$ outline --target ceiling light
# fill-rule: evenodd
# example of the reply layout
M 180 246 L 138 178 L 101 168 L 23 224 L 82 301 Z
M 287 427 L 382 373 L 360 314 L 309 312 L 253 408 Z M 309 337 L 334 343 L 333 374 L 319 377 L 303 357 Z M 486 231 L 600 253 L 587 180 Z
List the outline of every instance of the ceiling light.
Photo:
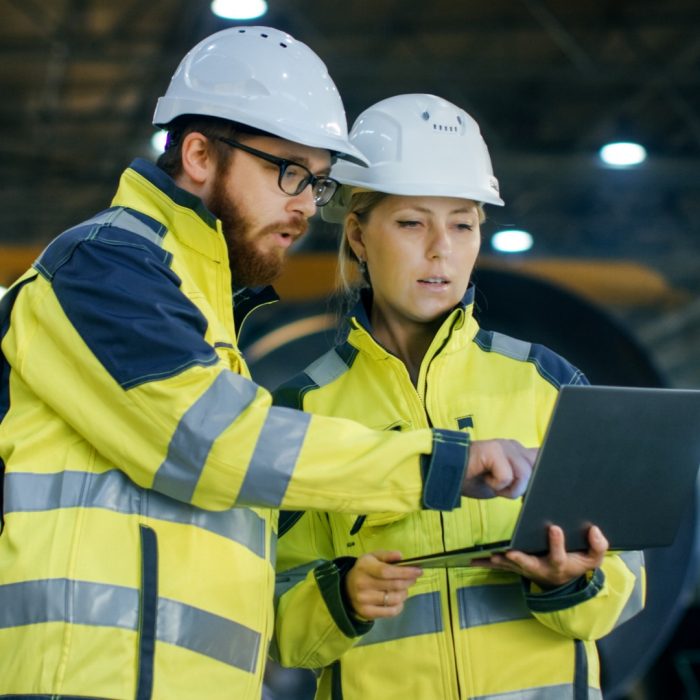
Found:
M 646 159 L 647 155 L 646 149 L 642 145 L 632 142 L 615 142 L 607 144 L 600 149 L 599 154 L 602 161 L 607 165 L 615 167 L 629 167 L 640 164 Z
M 244 20 L 257 18 L 263 15 L 267 12 L 267 2 L 264 0 L 213 0 L 211 4 L 211 11 L 217 16 L 225 19 Z
M 151 147 L 156 154 L 161 154 L 165 149 L 165 145 L 167 137 L 167 130 L 159 130 L 152 135 L 150 143 L 151 143 Z
M 533 244 L 533 236 L 525 230 L 509 229 L 500 231 L 493 235 L 491 239 L 491 244 L 492 248 L 499 252 L 506 253 L 515 253 L 524 252 L 530 249 Z

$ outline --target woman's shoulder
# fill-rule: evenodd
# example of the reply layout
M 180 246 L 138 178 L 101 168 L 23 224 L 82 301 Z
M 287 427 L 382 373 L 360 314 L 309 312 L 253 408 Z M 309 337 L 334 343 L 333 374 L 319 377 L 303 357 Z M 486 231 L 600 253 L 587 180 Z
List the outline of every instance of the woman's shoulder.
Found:
M 274 404 L 299 409 L 303 408 L 304 397 L 308 392 L 320 389 L 335 382 L 351 368 L 357 355 L 358 350 L 347 342 L 342 342 L 329 350 L 308 365 L 304 370 L 283 383 L 273 391 Z
M 479 329 L 474 338 L 474 342 L 484 353 L 493 353 L 520 363 L 527 363 L 535 368 L 542 377 L 557 388 L 566 384 L 589 384 L 582 371 L 556 352 L 544 345 L 520 339 L 495 331 Z

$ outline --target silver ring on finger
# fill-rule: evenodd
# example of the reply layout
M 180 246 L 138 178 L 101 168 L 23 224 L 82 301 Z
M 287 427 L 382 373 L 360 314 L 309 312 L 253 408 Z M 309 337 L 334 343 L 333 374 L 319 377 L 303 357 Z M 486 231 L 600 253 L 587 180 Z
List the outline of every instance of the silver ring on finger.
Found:
M 388 599 L 389 593 L 388 591 L 384 591 L 383 603 L 383 607 L 387 607 L 388 603 Z

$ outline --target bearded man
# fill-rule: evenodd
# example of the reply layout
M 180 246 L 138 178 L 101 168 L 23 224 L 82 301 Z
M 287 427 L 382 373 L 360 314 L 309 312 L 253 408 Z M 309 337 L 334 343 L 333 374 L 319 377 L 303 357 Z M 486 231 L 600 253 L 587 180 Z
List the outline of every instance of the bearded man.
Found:
M 533 452 L 507 442 L 469 443 L 467 434 L 449 431 L 376 432 L 352 422 L 271 406 L 270 393 L 253 383 L 236 342 L 236 329 L 259 299 L 270 299 L 270 290 L 250 290 L 276 278 L 290 245 L 305 232 L 308 219 L 331 198 L 338 184 L 328 176 L 333 158 L 365 159 L 348 141 L 344 108 L 322 61 L 308 47 L 280 31 L 263 27 L 231 27 L 204 40 L 185 56 L 155 110 L 154 123 L 169 130 L 168 148 L 157 165 L 137 159 L 123 174 L 111 207 L 58 236 L 3 298 L 0 308 L 0 467 L 4 472 L 4 529 L 0 537 L 0 696 L 18 698 L 227 698 L 247 700 L 261 696 L 264 663 L 273 625 L 274 558 L 278 508 L 364 512 L 454 508 L 463 493 L 519 494 L 527 481 Z M 340 573 L 329 573 L 328 588 L 339 592 Z

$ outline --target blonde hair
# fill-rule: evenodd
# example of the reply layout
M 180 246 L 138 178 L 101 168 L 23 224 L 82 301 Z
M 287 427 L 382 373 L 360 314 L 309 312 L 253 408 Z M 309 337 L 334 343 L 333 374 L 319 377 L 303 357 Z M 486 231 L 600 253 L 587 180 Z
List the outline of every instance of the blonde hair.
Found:
M 353 193 L 343 226 L 343 230 L 338 252 L 337 269 L 337 283 L 338 291 L 348 300 L 356 296 L 360 288 L 372 286 L 366 271 L 361 269 L 357 257 L 349 244 L 347 233 L 348 217 L 354 214 L 360 223 L 365 223 L 371 212 L 382 200 L 391 195 L 383 192 L 361 190 Z M 483 203 L 476 203 L 479 214 L 479 223 L 482 224 L 486 218 Z M 361 278 L 358 286 L 357 277 Z

